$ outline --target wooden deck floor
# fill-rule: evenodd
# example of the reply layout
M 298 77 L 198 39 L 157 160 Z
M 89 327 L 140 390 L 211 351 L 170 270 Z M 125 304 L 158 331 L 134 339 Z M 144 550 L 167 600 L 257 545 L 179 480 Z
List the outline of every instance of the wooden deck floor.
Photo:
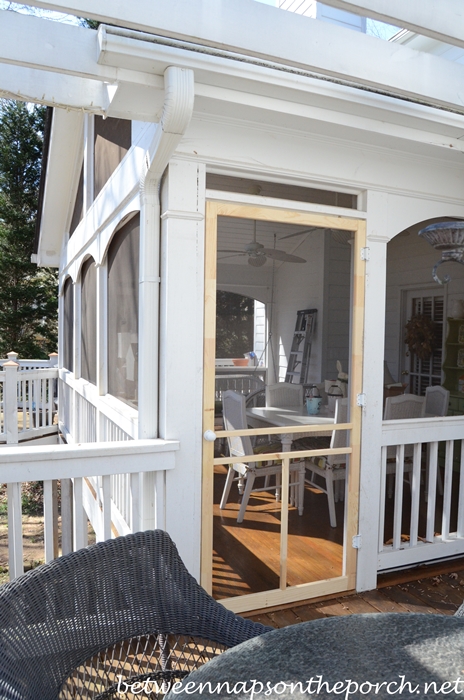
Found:
M 320 618 L 361 613 L 405 613 L 409 612 L 453 615 L 464 600 L 464 558 L 453 561 L 384 575 L 379 578 L 378 589 L 373 591 L 311 601 L 297 606 L 288 606 L 284 608 L 244 613 L 244 616 L 276 628 Z

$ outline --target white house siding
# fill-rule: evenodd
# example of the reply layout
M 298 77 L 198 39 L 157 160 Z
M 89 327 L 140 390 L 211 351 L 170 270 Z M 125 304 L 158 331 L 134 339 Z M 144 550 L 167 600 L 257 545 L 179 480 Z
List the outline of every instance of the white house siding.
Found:
M 310 363 L 310 375 L 315 381 L 319 381 L 321 373 L 322 355 L 322 340 L 324 292 L 324 233 L 316 231 L 310 234 L 295 253 L 306 259 L 307 264 L 293 264 L 287 263 L 278 268 L 276 275 L 276 301 L 273 322 L 273 344 L 275 357 L 279 359 L 277 381 L 284 381 L 296 319 L 297 310 L 309 308 L 314 308 L 318 310 L 317 320 L 312 345 Z
M 324 268 L 324 333 L 322 345 L 322 374 L 321 379 L 332 379 L 337 377 L 336 361 L 340 361 L 345 373 L 349 368 L 350 309 L 351 277 L 351 245 L 338 243 L 329 232 L 326 236 L 326 244 Z

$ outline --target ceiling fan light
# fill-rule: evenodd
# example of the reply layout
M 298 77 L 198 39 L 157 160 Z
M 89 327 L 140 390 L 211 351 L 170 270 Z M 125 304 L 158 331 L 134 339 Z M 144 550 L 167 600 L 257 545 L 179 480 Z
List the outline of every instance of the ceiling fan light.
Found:
M 254 267 L 259 267 L 263 266 L 266 262 L 267 258 L 263 255 L 260 255 L 256 256 L 249 256 L 248 259 L 248 264 Z

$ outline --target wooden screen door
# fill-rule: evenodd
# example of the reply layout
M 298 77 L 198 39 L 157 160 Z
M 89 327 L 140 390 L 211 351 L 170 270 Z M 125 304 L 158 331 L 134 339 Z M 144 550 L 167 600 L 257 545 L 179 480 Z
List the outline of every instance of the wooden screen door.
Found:
M 343 555 L 340 559 L 340 567 L 334 575 L 313 577 L 309 580 L 299 579 L 298 586 L 289 581 L 289 562 L 295 561 L 295 550 L 301 538 L 295 536 L 289 548 L 289 490 L 290 452 L 273 453 L 272 458 L 282 460 L 282 496 L 277 506 L 273 523 L 263 526 L 263 537 L 272 528 L 276 549 L 275 584 L 264 590 L 243 594 L 243 590 L 229 597 L 218 596 L 226 607 L 238 612 L 299 601 L 315 597 L 355 589 L 356 549 L 351 545 L 358 530 L 359 469 L 362 408 L 358 404 L 358 395 L 362 394 L 362 350 L 364 303 L 364 264 L 361 253 L 365 243 L 365 222 L 359 219 L 298 211 L 218 202 L 206 202 L 204 355 L 204 397 L 202 499 L 201 583 L 209 592 L 213 592 L 213 503 L 215 470 L 234 460 L 214 457 L 214 443 L 206 439 L 215 428 L 215 359 L 216 273 L 218 217 L 228 217 L 263 222 L 348 231 L 352 233 L 351 312 L 349 396 L 349 423 L 343 425 L 349 437 L 348 447 L 338 452 L 349 453 L 349 466 L 345 488 L 344 526 L 341 543 Z M 234 532 L 238 549 L 230 548 L 230 556 L 238 557 L 245 552 L 243 541 L 239 541 L 245 530 L 238 528 Z M 328 454 L 326 449 L 291 452 L 292 459 Z M 255 563 L 257 572 L 262 573 L 265 564 L 249 544 L 246 551 Z M 226 562 L 216 563 L 215 576 L 226 580 L 229 575 Z M 252 435 L 269 433 L 273 430 L 255 429 L 240 432 Z M 319 425 L 319 430 L 326 429 L 326 436 L 331 434 L 334 423 Z M 281 430 L 274 427 L 273 432 L 289 433 L 298 432 L 297 428 Z M 299 524 L 297 512 L 293 522 Z M 256 541 L 259 548 L 259 532 Z M 296 514 L 293 508 L 291 518 Z

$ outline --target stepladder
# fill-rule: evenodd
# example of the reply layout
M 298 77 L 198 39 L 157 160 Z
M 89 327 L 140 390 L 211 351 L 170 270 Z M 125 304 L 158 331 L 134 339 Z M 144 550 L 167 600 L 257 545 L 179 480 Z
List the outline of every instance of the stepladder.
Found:
M 295 329 L 292 340 L 287 369 L 285 378 L 285 382 L 305 384 L 309 383 L 309 372 L 311 348 L 312 339 L 315 327 L 317 314 L 317 309 L 305 309 L 297 311 L 297 315 Z

